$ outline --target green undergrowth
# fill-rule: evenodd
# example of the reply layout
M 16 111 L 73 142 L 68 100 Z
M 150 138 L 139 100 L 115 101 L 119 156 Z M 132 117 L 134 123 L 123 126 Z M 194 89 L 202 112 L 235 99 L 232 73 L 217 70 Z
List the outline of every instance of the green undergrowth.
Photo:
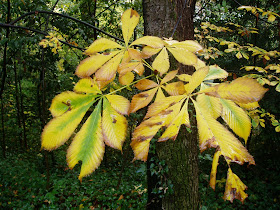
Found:
M 126 162 L 112 161 L 105 166 L 104 164 L 90 176 L 83 179 L 82 183 L 79 182 L 78 177 L 80 168 L 76 167 L 72 170 L 68 169 L 67 165 L 62 163 L 63 157 L 60 153 L 56 154 L 56 165 L 50 169 L 50 183 L 49 190 L 46 189 L 47 183 L 47 177 L 43 159 L 43 154 L 37 153 L 38 154 L 10 155 L 5 159 L 1 159 L 0 164 L 0 209 L 144 209 L 146 204 L 147 199 L 144 173 L 137 173 L 142 163 L 137 163 L 131 164 L 130 160 Z

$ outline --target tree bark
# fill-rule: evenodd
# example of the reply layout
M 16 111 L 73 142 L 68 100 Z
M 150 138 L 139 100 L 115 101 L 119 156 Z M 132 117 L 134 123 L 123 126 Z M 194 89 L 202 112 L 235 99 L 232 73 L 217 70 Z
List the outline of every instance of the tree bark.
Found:
M 195 127 L 192 127 L 192 131 L 190 134 L 185 128 L 181 128 L 176 141 L 169 141 L 162 143 L 157 143 L 156 149 L 159 158 L 165 160 L 169 169 L 167 176 L 171 181 L 173 185 L 173 189 L 174 193 L 165 195 L 162 201 L 162 205 L 157 207 L 156 209 L 185 209 L 189 210 L 194 209 L 199 209 L 198 176 L 198 156 L 197 131 Z M 173 1 L 169 0 L 160 0 L 156 1 L 150 0 L 143 0 L 144 26 L 145 35 L 150 35 L 168 38 L 174 34 L 174 39 L 181 41 L 194 38 L 193 16 L 194 12 L 194 8 L 196 0 L 177 0 Z M 183 73 L 192 74 L 194 70 L 192 67 L 179 65 L 179 73 Z M 195 118 L 191 117 L 191 124 L 195 126 Z M 190 108 L 190 116 L 194 115 L 193 108 Z

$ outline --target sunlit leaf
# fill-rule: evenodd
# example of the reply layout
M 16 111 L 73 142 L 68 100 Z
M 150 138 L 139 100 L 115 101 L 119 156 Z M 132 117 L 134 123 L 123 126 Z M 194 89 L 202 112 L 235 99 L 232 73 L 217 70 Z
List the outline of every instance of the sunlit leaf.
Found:
M 216 180 L 216 176 L 218 164 L 219 158 L 221 154 L 221 153 L 222 152 L 219 151 L 215 152 L 212 163 L 212 165 L 210 177 L 210 187 L 215 190 Z
M 127 9 L 123 14 L 121 18 L 122 24 L 122 30 L 123 36 L 126 46 L 128 46 L 128 43 L 130 39 L 134 32 L 134 30 L 137 25 L 139 21 L 140 16 L 139 15 L 136 11 L 132 9 Z
M 102 124 L 102 128 L 104 140 L 107 145 L 113 148 L 117 149 L 122 150 L 122 145 L 126 137 L 127 121 L 125 117 L 117 112 L 111 106 L 109 102 L 105 99 L 104 98 L 103 105 Z
M 148 154 L 150 145 L 150 141 L 152 140 L 137 141 L 135 140 L 130 143 L 132 144 L 130 144 L 133 150 L 134 154 L 134 160 L 138 160 L 147 161 Z
M 71 169 L 80 161 L 82 161 L 82 165 L 81 170 L 79 177 L 80 181 L 85 176 L 93 172 L 100 164 L 103 158 L 103 153 L 104 155 L 105 148 L 101 131 L 101 102 L 99 102 L 95 109 L 83 126 L 79 132 L 78 132 L 70 146 L 67 152 L 67 160 L 68 164 Z
M 157 94 L 156 95 L 155 102 L 157 102 L 161 101 L 165 99 L 165 96 L 162 90 L 162 88 L 158 88 Z
M 257 102 L 253 102 L 251 103 L 245 103 L 247 104 L 241 103 L 237 103 L 239 106 L 247 110 L 253 110 L 259 107 L 259 103 Z
M 104 51 L 108 49 L 120 48 L 124 48 L 122 46 L 115 42 L 107 39 L 105 38 L 99 38 L 91 44 L 85 52 L 88 55 L 92 55 L 99 52 Z
M 176 47 L 176 48 L 181 50 L 184 51 L 188 51 L 194 53 L 199 51 L 203 49 L 202 46 L 195 41 L 191 40 L 184 40 L 186 41 L 179 42 L 172 44 L 172 47 Z
M 261 86 L 258 82 L 253 79 L 248 78 L 240 77 L 230 83 L 222 83 L 201 91 L 208 95 L 216 97 L 221 98 L 232 100 L 236 102 L 243 103 L 249 103 L 259 101 L 263 96 L 267 90 L 267 89 Z
M 179 74 L 181 75 L 177 75 L 178 79 L 185 82 L 189 82 L 192 77 L 191 75 L 185 74 Z
M 154 55 L 158 53 L 161 49 L 162 48 L 154 48 L 149 46 L 145 46 L 142 50 L 142 58 L 146 59 L 149 58 Z
M 129 100 L 122 96 L 118 95 L 106 95 L 106 97 L 110 103 L 113 108 L 119 113 L 123 115 L 127 115 L 128 113 L 128 109 L 129 111 L 130 104 Z
M 160 75 L 162 75 L 168 71 L 170 66 L 169 61 L 169 60 L 168 54 L 166 48 L 163 48 L 156 58 L 155 59 L 153 63 L 152 64 L 153 69 L 158 70 L 156 71 L 160 72 Z
M 230 168 L 229 167 L 227 175 L 227 179 L 224 196 L 224 200 L 228 200 L 232 202 L 233 202 L 234 199 L 239 199 L 243 204 L 244 200 L 249 196 L 243 191 L 247 189 L 247 186 L 242 182 L 238 176 L 234 174 Z
M 54 118 L 46 125 L 43 131 L 42 136 L 42 148 L 46 149 L 47 150 L 51 150 L 55 149 L 65 143 L 70 137 L 74 131 L 81 121 L 86 112 L 92 104 L 94 102 L 92 101 L 86 103 L 75 109 L 68 111 L 62 115 Z

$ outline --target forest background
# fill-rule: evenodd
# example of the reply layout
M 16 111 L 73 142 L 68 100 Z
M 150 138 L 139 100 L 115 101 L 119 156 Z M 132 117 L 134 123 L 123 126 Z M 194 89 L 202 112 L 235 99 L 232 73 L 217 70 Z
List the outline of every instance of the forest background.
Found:
M 102 164 L 96 172 L 84 179 L 82 183 L 78 182 L 79 166 L 70 171 L 66 163 L 65 156 L 67 145 L 52 152 L 41 151 L 41 133 L 44 126 L 51 117 L 48 109 L 54 96 L 64 91 L 71 90 L 77 79 L 74 73 L 77 66 L 85 56 L 83 52 L 96 38 L 105 37 L 118 41 L 121 37 L 120 20 L 121 14 L 128 8 L 133 8 L 143 16 L 142 1 L 91 1 L 87 0 L 73 1 L 17 1 L 1 0 L 0 11 L 1 39 L 0 43 L 1 65 L 1 129 L 0 194 L 0 208 L 69 208 L 144 209 L 147 205 L 148 195 L 147 174 L 155 174 L 161 180 L 151 192 L 160 197 L 172 192 L 172 183 L 163 175 L 167 169 L 164 161 L 155 158 L 147 169 L 146 163 L 138 161 L 131 163 L 133 156 L 129 140 L 124 143 L 123 153 L 107 148 Z M 222 199 L 226 180 L 226 163 L 220 163 L 215 192 L 209 187 L 209 183 L 213 150 L 199 154 L 199 190 L 202 209 L 276 209 L 280 207 L 279 162 L 279 117 L 279 48 L 280 30 L 279 5 L 277 1 L 205 1 L 197 1 L 194 18 L 195 38 L 206 49 L 200 56 L 209 64 L 216 64 L 230 73 L 229 80 L 249 74 L 270 89 L 261 102 L 261 108 L 251 113 L 253 130 L 246 146 L 255 159 L 256 166 L 236 167 L 239 176 L 248 187 L 248 198 L 242 205 L 240 201 L 226 202 Z M 135 39 L 144 35 L 143 18 L 134 33 Z M 242 5 L 253 6 L 262 10 L 247 7 L 242 10 L 238 9 Z M 133 117 L 143 118 L 141 114 Z M 49 40 L 42 44 L 42 39 Z M 111 88 L 119 88 L 117 84 Z

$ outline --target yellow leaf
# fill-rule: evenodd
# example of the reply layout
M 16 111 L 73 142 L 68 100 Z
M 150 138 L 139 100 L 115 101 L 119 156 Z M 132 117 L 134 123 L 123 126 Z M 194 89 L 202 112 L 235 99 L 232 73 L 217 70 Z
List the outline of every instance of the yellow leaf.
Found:
M 80 79 L 76 85 L 75 84 L 74 90 L 75 92 L 82 93 L 87 93 L 98 94 L 98 93 L 100 94 L 101 92 L 97 84 L 93 79 L 89 77 L 89 78 Z
M 191 75 L 185 74 L 179 74 L 181 75 L 177 75 L 178 79 L 185 82 L 189 82 L 192 77 Z
M 227 160 L 241 164 L 245 162 L 249 162 L 249 164 L 255 164 L 253 157 L 249 154 L 247 150 L 234 135 L 230 132 L 221 124 L 212 117 L 208 112 L 208 110 L 205 110 L 198 105 L 197 102 L 193 100 L 194 105 L 196 110 L 197 125 L 198 129 L 200 144 L 200 148 L 202 152 L 208 147 L 218 147 L 222 154 Z
M 182 50 L 188 51 L 194 53 L 199 51 L 203 49 L 202 46 L 195 41 L 191 40 L 184 40 L 186 41 L 179 42 L 172 44 L 172 47 L 175 47 Z
M 100 164 L 103 158 L 105 147 L 103 141 L 101 125 L 101 101 L 99 103 L 91 115 L 81 129 L 77 134 L 71 144 L 67 152 L 67 161 L 68 165 L 71 169 L 80 161 L 82 161 L 81 171 L 79 177 L 80 182 L 84 176 L 88 175 L 94 171 Z
M 158 86 L 158 84 L 151 80 L 145 79 L 143 79 L 141 80 L 135 84 L 135 87 L 139 90 L 145 90 L 153 88 Z
M 228 200 L 232 202 L 233 202 L 234 199 L 239 199 L 243 204 L 244 200 L 249 196 L 243 191 L 247 189 L 247 186 L 241 181 L 237 175 L 233 173 L 231 169 L 229 168 L 228 170 L 227 179 L 224 196 L 224 200 Z
M 97 80 L 106 81 L 112 79 L 115 75 L 115 74 L 123 56 L 124 52 L 118 53 L 115 57 L 110 60 L 104 65 L 95 73 L 95 78 L 96 76 Z
M 165 85 L 167 86 L 163 86 L 163 87 L 168 94 L 173 96 L 177 95 L 181 95 L 185 93 L 184 83 L 180 81 L 179 82 L 175 82 L 167 84 Z
M 241 53 L 242 52 L 238 52 L 236 55 L 237 58 L 240 59 L 243 57 Z
M 251 103 L 246 103 L 248 104 L 241 103 L 237 103 L 239 106 L 247 110 L 253 110 L 259 107 L 259 103 L 257 102 L 253 102 Z
M 206 67 L 201 68 L 194 72 L 192 76 L 186 89 L 186 93 L 189 94 L 193 92 L 202 82 L 208 73 L 209 69 L 210 68 L 206 66 Z
M 173 96 L 167 97 L 165 98 L 161 101 L 156 102 L 150 105 L 146 114 L 145 119 L 149 118 L 150 117 L 157 115 L 163 111 L 166 111 L 167 113 L 168 109 L 169 108 L 173 106 L 173 105 L 177 103 L 181 100 L 185 98 L 187 96 L 181 95 L 177 95 L 179 96 Z M 173 112 L 173 110 L 169 110 L 169 111 Z
M 173 55 L 176 60 L 181 63 L 185 65 L 192 65 L 196 64 L 198 59 L 197 59 L 196 55 L 191 52 L 187 50 L 183 50 L 180 48 L 173 47 L 171 46 L 172 47 L 167 47 L 167 48 Z
M 146 106 L 150 103 L 154 96 L 158 88 L 154 88 L 152 89 L 147 91 L 134 95 L 132 99 L 130 108 L 129 113 L 133 113 L 142 108 Z
M 122 96 L 118 95 L 106 95 L 106 97 L 110 103 L 113 108 L 119 113 L 123 115 L 127 115 L 128 113 L 128 109 L 129 111 L 130 104 L 129 100 Z
M 105 99 L 104 98 L 103 105 L 102 124 L 102 128 L 104 140 L 107 145 L 113 148 L 117 149 L 122 150 L 122 145 L 124 141 L 126 136 L 127 122 L 126 118 L 122 115 L 116 112 L 111 106 L 109 102 Z
M 215 65 L 211 65 L 210 67 L 209 65 L 209 71 L 207 75 L 204 80 L 210 80 L 219 79 L 223 79 L 228 77 L 228 73 L 224 70 L 219 67 L 220 66 Z
M 123 36 L 125 43 L 126 46 L 128 46 L 128 43 L 130 39 L 134 32 L 134 30 L 137 25 L 139 21 L 140 16 L 139 15 L 135 10 L 131 9 L 127 9 L 123 14 L 121 18 L 122 24 L 122 30 Z
M 165 76 L 162 80 L 160 84 L 162 85 L 163 84 L 170 81 L 171 80 L 177 75 L 178 71 L 179 70 L 173 70 L 175 71 L 171 71 L 165 75 Z
M 214 191 L 215 189 L 216 181 L 216 177 L 217 169 L 219 158 L 221 154 L 221 153 L 222 152 L 219 151 L 215 152 L 212 163 L 212 166 L 210 178 L 210 188 L 211 186 Z
M 134 41 L 131 45 L 146 45 L 153 48 L 158 49 L 159 47 L 159 49 L 163 48 L 165 44 L 161 38 L 153 36 L 145 36 L 143 37 L 142 37 Z M 155 49 L 154 53 L 156 51 Z M 152 49 L 147 49 L 150 50 Z
M 196 100 L 199 106 L 206 110 L 208 110 L 211 115 L 214 119 L 216 119 L 220 116 L 221 116 L 222 111 L 222 107 L 221 103 L 219 99 L 214 97 L 208 96 L 204 94 L 201 94 L 197 96 Z
M 96 54 L 89 57 L 80 62 L 80 63 L 77 67 L 75 74 L 79 77 L 81 78 L 88 77 L 94 73 L 105 63 L 120 52 L 121 51 L 116 51 L 114 52 L 113 52 L 108 55 L 100 54 Z
M 239 103 L 249 103 L 259 101 L 263 96 L 268 89 L 262 87 L 258 82 L 253 79 L 241 77 L 236 79 L 230 83 L 222 83 L 206 89 L 201 92 L 203 92 L 207 95 L 208 95 L 220 98 L 232 100 Z
M 251 131 L 251 121 L 250 119 L 244 110 L 236 105 L 234 102 L 228 100 L 220 99 L 222 106 L 222 115 L 221 115 L 223 119 L 236 134 L 244 139 L 246 143 Z
M 89 107 L 92 105 L 93 101 L 90 101 L 90 102 L 82 104 L 81 106 L 75 109 L 68 111 L 62 115 L 54 118 L 46 125 L 43 131 L 42 136 L 42 148 L 46 149 L 47 150 L 52 150 L 57 148 L 66 142 L 70 137 L 78 125 L 80 123 Z
M 268 21 L 270 22 L 274 22 L 276 18 L 277 17 L 271 14 L 268 16 Z
M 91 44 L 85 52 L 88 55 L 92 55 L 99 52 L 104 51 L 108 49 L 121 48 L 119 49 L 123 48 L 122 46 L 115 42 L 107 39 L 105 38 L 102 38 L 98 39 Z
M 162 48 L 154 48 L 149 46 L 145 46 L 142 50 L 142 58 L 146 59 L 149 58 L 154 55 L 158 53 L 161 49 Z
M 188 108 L 188 102 L 189 98 L 188 97 L 182 109 L 183 111 L 184 109 L 184 116 L 183 114 L 182 124 L 183 124 L 188 127 L 191 128 L 189 117 Z
M 152 140 L 139 141 L 135 140 L 130 143 L 132 144 L 130 144 L 133 150 L 134 154 L 134 160 L 138 160 L 147 161 L 148 154 L 150 145 L 150 141 Z
M 168 141 L 166 140 L 170 139 L 175 140 L 177 136 L 181 126 L 185 111 L 186 110 L 181 110 L 178 115 L 174 118 L 165 131 L 162 135 L 158 140 L 158 142 Z
M 165 99 L 165 96 L 161 88 L 158 88 L 157 94 L 156 95 L 155 102 L 161 101 Z
M 167 52 L 166 48 L 163 48 L 152 64 L 153 69 L 158 70 L 156 71 L 160 72 L 160 75 L 162 75 L 168 71 L 170 66 L 169 61 L 168 53 Z
M 131 84 L 132 81 L 133 83 L 134 78 L 134 74 L 131 72 L 127 72 L 126 74 L 122 75 L 119 76 L 119 82 L 123 85 L 127 85 Z
M 95 96 L 91 96 L 80 94 L 74 93 L 76 92 L 67 91 L 55 96 L 55 97 L 52 101 L 52 103 L 50 109 L 49 109 L 52 114 L 53 117 L 57 117 L 63 114 L 67 111 L 69 111 L 77 108 L 82 105 L 80 104 L 85 104 L 91 101 L 95 98 Z
M 129 72 L 134 71 L 139 75 L 141 76 L 142 75 L 144 71 L 144 67 L 142 63 L 143 62 L 135 61 L 131 61 L 133 62 L 123 63 L 118 66 L 118 71 L 120 75 L 123 75 Z

